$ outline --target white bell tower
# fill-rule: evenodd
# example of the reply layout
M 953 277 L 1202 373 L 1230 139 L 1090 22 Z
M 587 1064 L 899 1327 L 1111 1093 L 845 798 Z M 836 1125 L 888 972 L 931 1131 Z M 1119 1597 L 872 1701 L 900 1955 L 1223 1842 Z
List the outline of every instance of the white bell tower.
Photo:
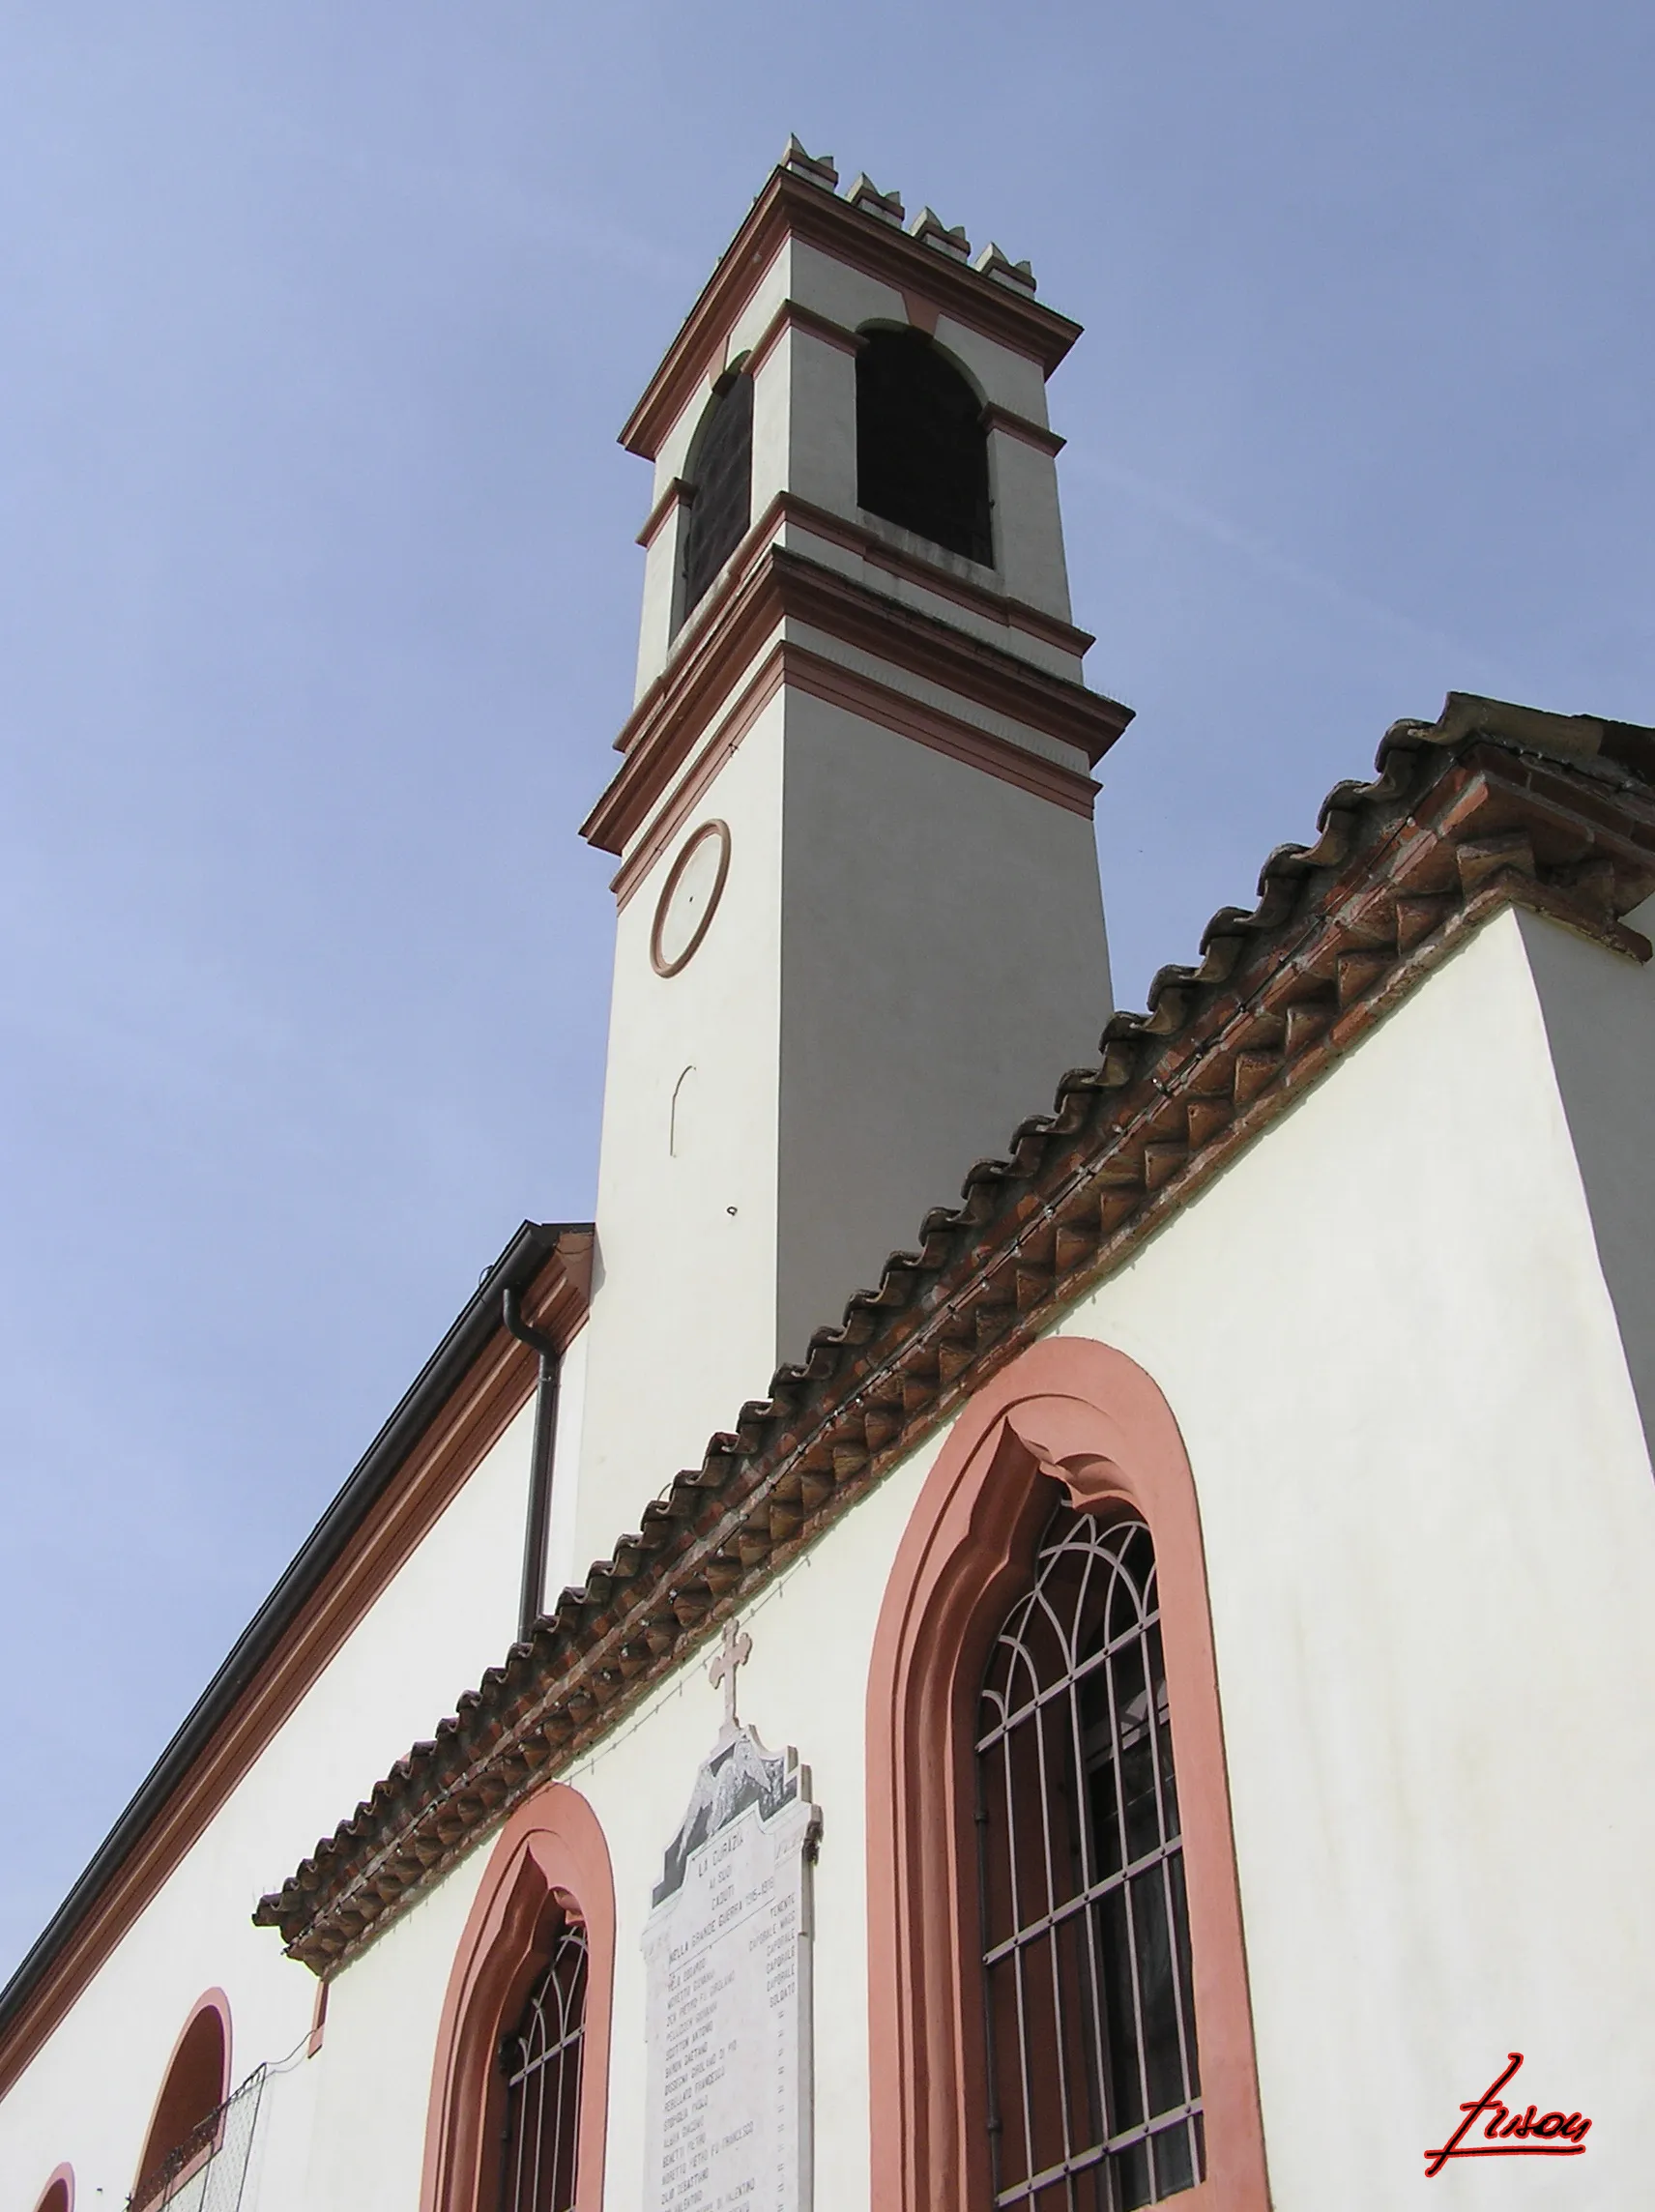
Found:
M 916 1232 L 927 1208 L 954 1203 L 973 1159 L 1004 1150 L 1016 1121 L 1049 1102 L 1061 1072 L 1093 1058 L 1111 1005 L 1089 772 L 1130 716 L 1081 682 L 1088 636 L 1071 624 L 1045 382 L 1080 333 L 1035 299 L 1032 277 L 991 246 L 973 260 L 965 236 L 857 179 L 848 192 L 794 141 L 720 261 L 624 430 L 623 444 L 653 464 L 636 706 L 616 742 L 623 761 L 583 833 L 617 858 L 618 920 L 574 1552 L 577 1571 L 790 1360 Z

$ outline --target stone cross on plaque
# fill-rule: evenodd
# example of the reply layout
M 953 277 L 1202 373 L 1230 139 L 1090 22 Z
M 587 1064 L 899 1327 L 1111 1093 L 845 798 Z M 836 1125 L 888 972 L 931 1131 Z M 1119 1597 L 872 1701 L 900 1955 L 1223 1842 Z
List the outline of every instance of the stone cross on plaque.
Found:
M 708 1668 L 709 1678 L 715 1689 L 722 1681 L 725 1691 L 724 1733 L 731 1736 L 738 1731 L 736 1672 L 750 1656 L 752 1647 L 750 1636 L 739 1632 L 733 1616 L 725 1621 L 720 1647 Z
M 772 1755 L 735 1712 L 735 1671 L 750 1655 L 750 1639 L 730 1623 L 709 1674 L 725 1688 L 725 1728 L 697 1775 L 683 1821 L 668 1848 L 643 1937 L 646 1970 L 647 2105 L 644 2205 L 648 2212 L 809 2212 L 812 2175 L 811 1948 L 810 1878 L 821 1817 L 809 1800 L 809 1777 L 792 1750 Z

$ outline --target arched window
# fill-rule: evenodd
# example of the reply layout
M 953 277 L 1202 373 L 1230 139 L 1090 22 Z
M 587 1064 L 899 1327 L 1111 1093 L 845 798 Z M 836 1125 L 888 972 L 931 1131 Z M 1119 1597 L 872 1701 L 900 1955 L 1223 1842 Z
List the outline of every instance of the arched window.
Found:
M 65 2164 L 55 2170 L 36 2208 L 36 2212 L 73 2212 L 74 2194 L 73 2169 Z
M 1035 1344 L 983 1383 L 955 1420 L 915 1499 L 883 1599 L 866 1689 L 872 2197 L 884 2211 L 1107 2212 L 1165 2199 L 1181 2212 L 1267 2212 L 1269 2198 L 1198 1496 L 1175 1417 L 1149 1375 L 1111 1346 L 1071 1336 Z
M 230 2077 L 230 2021 L 228 2001 L 221 1991 L 213 1990 L 198 2000 L 175 2047 L 153 2115 L 131 2199 L 131 2212 L 163 2202 L 180 2182 L 207 2161 L 218 2144 Z
M 502 2212 L 570 2212 L 573 2205 L 589 1955 L 585 1925 L 566 1915 L 552 1939 L 552 1959 L 533 1986 L 523 2015 L 502 2042 L 500 2061 L 507 2081 Z
M 877 330 L 868 334 L 857 361 L 857 500 L 861 508 L 972 561 L 990 566 L 993 558 L 986 433 L 980 400 L 966 380 L 927 336 L 916 331 Z
M 725 378 L 716 389 L 712 404 L 698 432 L 689 463 L 690 502 L 684 542 L 683 585 L 680 621 L 686 620 L 746 533 L 751 517 L 751 456 L 753 385 L 751 376 L 740 370 Z
M 1072 2205 L 1125 2212 L 1191 2188 L 1205 2170 L 1187 1909 L 1152 1538 L 1136 1517 L 1112 1522 L 1060 1504 L 1039 1544 L 1031 1589 L 1014 1605 L 992 1649 L 979 1703 L 975 1763 L 990 2144 L 996 2206 Z
M 613 1881 L 603 1832 L 587 1801 L 567 1786 L 553 1782 L 517 1807 L 499 1836 L 460 1939 L 440 2024 L 428 2114 L 421 2212 L 601 2212 L 616 1921 Z

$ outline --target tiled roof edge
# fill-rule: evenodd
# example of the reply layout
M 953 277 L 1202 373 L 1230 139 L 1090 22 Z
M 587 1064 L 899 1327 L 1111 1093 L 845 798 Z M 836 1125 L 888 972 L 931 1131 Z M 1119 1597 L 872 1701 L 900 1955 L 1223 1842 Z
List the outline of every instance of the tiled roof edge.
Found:
M 1265 859 L 1254 910 L 1220 909 L 1202 935 L 1198 965 L 1163 967 L 1151 982 L 1147 1012 L 1111 1017 L 1095 1066 L 1071 1071 L 1059 1085 L 1053 1111 L 1019 1125 L 1007 1159 L 979 1161 L 966 1177 L 961 1207 L 927 1213 L 916 1251 L 893 1253 L 877 1287 L 852 1297 L 840 1324 L 815 1332 L 803 1362 L 778 1368 L 768 1399 L 743 1406 L 734 1432 L 713 1436 L 700 1468 L 680 1474 L 617 1547 L 372 1792 L 254 1913 L 318 1974 L 334 1971 L 542 1781 L 561 1771 L 950 1412 L 972 1389 L 1124 1260 L 1500 906 L 1518 902 L 1640 961 L 1652 946 L 1620 918 L 1655 889 L 1655 732 L 1452 696 L 1438 724 L 1397 723 L 1379 745 L 1374 781 L 1340 783 L 1322 804 L 1315 846 L 1282 845 Z

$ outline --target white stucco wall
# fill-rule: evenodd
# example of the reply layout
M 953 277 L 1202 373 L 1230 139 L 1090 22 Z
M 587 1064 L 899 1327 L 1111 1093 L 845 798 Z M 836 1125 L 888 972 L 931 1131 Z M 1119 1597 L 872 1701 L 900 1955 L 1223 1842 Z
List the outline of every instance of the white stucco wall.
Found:
M 1655 1493 L 1524 950 L 1530 924 L 1499 917 L 1139 1260 L 1063 1324 L 1119 1346 L 1157 1378 L 1179 1422 L 1199 1484 L 1273 2189 L 1279 2212 L 1379 2212 L 1408 2199 L 1424 2161 L 1514 2049 L 1527 2053 L 1524 2095 L 1596 2120 L 1582 2162 L 1475 2162 L 1441 2175 L 1437 2195 L 1462 2206 L 1636 2204 L 1647 2194 L 1640 2136 L 1652 2047 L 1645 2020 L 1655 1940 L 1640 1896 L 1654 1843 Z M 1613 955 L 1582 946 L 1576 986 L 1612 999 L 1621 979 Z
M 782 453 L 769 457 L 762 480 L 756 453 L 754 513 L 760 513 L 776 491 L 786 490 L 833 513 L 854 515 L 856 488 L 856 375 L 854 359 L 825 336 L 805 327 L 795 327 L 785 337 L 778 380 L 787 393 L 786 443 Z
M 866 1987 L 864 1700 L 867 1661 L 890 1560 L 937 1446 L 933 1443 L 849 1517 L 828 1545 L 795 1564 L 742 1618 L 754 1650 L 740 1675 L 740 1712 L 773 1751 L 792 1744 L 810 1770 L 812 1795 L 823 1811 L 824 1834 L 814 1878 L 814 2017 L 817 2212 L 865 2212 L 869 2202 Z M 644 2141 L 644 1976 L 640 1938 L 664 1850 L 683 1817 L 698 1765 L 716 1740 L 723 1700 L 697 1664 L 663 1688 L 637 1718 L 567 1777 L 593 1803 L 610 1843 L 619 1912 L 606 2202 L 619 2207 L 642 2202 Z
M 958 1203 L 962 1174 L 979 1156 L 1004 1154 L 1017 1121 L 1049 1107 L 1061 1073 L 1095 1057 L 1110 1004 L 1109 970 L 1091 821 L 810 695 L 788 695 L 782 957 L 778 1342 L 783 1358 L 801 1358 L 811 1329 L 839 1321 L 850 1289 L 873 1286 L 891 1248 L 915 1246 L 926 1208 Z
M 991 432 L 989 449 L 991 494 L 997 524 L 997 564 L 1006 593 L 1013 598 L 1067 619 L 1070 606 L 1054 456 L 1016 434 L 999 426 Z M 1044 407 L 1037 420 L 1044 425 Z
M 52 2168 L 68 2159 L 76 2169 L 77 2212 L 125 2203 L 169 2052 L 201 1992 L 220 1986 L 231 2000 L 233 2080 L 290 2053 L 309 2030 L 316 1984 L 308 1971 L 283 1959 L 276 1935 L 250 1925 L 258 1896 L 277 1884 L 391 1765 L 502 1657 L 515 1633 L 533 1409 L 525 1407 L 441 1516 L 76 2000 L 64 2022 L 0 2104 L 0 2206 L 30 2209 Z M 308 2126 L 306 2091 L 288 2078 L 273 2092 L 265 2128 Z M 272 2205 L 300 2207 L 304 2197 L 288 2195 L 296 2155 L 291 2141 L 273 2147 Z
M 488 1857 L 480 1849 L 434 1888 L 416 1912 L 391 1927 L 331 1988 L 326 2042 L 315 2065 L 318 2082 L 304 2196 L 256 2206 L 252 2212 L 376 2212 L 380 2206 L 418 2212 L 436 2035 L 450 1966 Z
M 1520 918 L 1599 1250 L 1648 1439 L 1655 1439 L 1655 1187 L 1650 1134 L 1655 1098 L 1655 968 L 1627 959 L 1608 960 L 1590 944 L 1546 919 L 1525 916 Z M 1654 898 L 1626 917 L 1630 926 L 1647 937 L 1655 930 Z
M 1482 2208 L 1641 2202 L 1645 1992 L 1655 1967 L 1640 1881 L 1655 1843 L 1648 1690 L 1655 1655 L 1655 1491 L 1556 1082 L 1527 946 L 1532 925 L 1508 914 L 1490 926 L 1110 1283 L 1062 1319 L 1060 1329 L 1115 1343 L 1155 1376 L 1177 1416 L 1196 1475 L 1207 1559 L 1272 2187 L 1278 2212 L 1388 2212 L 1420 2186 L 1424 2158 L 1514 2048 L 1526 2052 L 1525 2097 L 1594 2115 L 1583 2160 L 1456 2166 L 1437 2185 L 1441 2202 Z M 807 1761 L 827 1823 L 817 1886 L 817 2203 L 823 2212 L 867 2206 L 863 1700 L 874 1625 L 896 1544 L 941 1440 L 933 1439 L 751 1608 L 742 1715 Z M 717 1726 L 718 1701 L 697 1665 L 672 1680 L 567 1777 L 595 1807 L 611 1843 L 620 1914 L 607 2200 L 637 2202 L 643 2128 L 641 1932 L 658 1864 Z M 338 1980 L 330 2035 L 365 2054 L 391 2034 L 411 2068 L 429 2051 L 457 1930 L 487 1847 Z M 384 2131 L 383 2170 L 402 2175 L 425 2082 L 376 2110 L 348 2095 L 353 2127 Z M 352 2142 L 353 2207 L 411 2207 L 405 2181 L 372 2185 L 374 2136 Z M 1617 989 L 1611 956 L 1587 946 L 1576 987 Z
M 774 1362 L 774 1267 L 783 718 L 779 696 L 767 707 L 618 917 L 598 1182 L 597 1236 L 588 1343 L 578 1493 L 568 1572 L 578 1579 L 681 1468 L 699 1465 L 709 1435 L 732 1419 L 745 1397 L 767 1386 Z M 712 817 L 728 823 L 732 853 L 722 897 L 700 947 L 676 976 L 658 976 L 650 960 L 650 936 L 659 894 L 681 847 Z M 711 1325 L 707 1284 L 720 1285 L 716 1328 Z M 674 1091 L 681 1102 L 674 1151 Z
M 566 1580 L 577 1580 L 680 1469 L 699 1465 L 708 1438 L 767 1388 L 777 1359 L 798 1357 L 813 1327 L 837 1322 L 850 1290 L 874 1284 L 892 1245 L 912 1241 L 927 1207 L 957 1202 L 961 1176 L 976 1156 L 1003 1151 L 1018 1119 L 1048 1107 L 1063 1070 L 1093 1058 L 1111 1000 L 1094 836 L 1089 819 L 789 685 L 761 713 L 622 909 L 618 927 L 597 1208 L 597 1246 L 572 1534 L 556 1542 Z M 710 818 L 729 824 L 732 856 L 722 899 L 700 948 L 675 976 L 657 975 L 648 950 L 657 902 L 677 856 Z
M 740 1713 L 774 1750 L 791 1743 L 810 1769 L 812 1794 L 824 1810 L 824 1835 L 814 1879 L 817 2212 L 868 2212 L 863 1704 L 867 1659 L 890 1560 L 940 1440 L 918 1452 L 837 1528 L 830 1542 L 793 1565 L 742 1617 L 754 1650 L 740 1676 Z M 489 1857 L 487 1841 L 336 1978 L 332 1991 L 305 2212 L 415 2212 L 436 2028 L 459 1936 Z M 684 1815 L 698 1765 L 716 1741 L 723 1701 L 697 1663 L 662 1685 L 612 1736 L 561 1777 L 587 1796 L 604 1828 L 614 1870 L 618 1918 L 605 2203 L 635 2207 L 643 2198 L 645 1990 L 641 1936 L 665 1848 Z

